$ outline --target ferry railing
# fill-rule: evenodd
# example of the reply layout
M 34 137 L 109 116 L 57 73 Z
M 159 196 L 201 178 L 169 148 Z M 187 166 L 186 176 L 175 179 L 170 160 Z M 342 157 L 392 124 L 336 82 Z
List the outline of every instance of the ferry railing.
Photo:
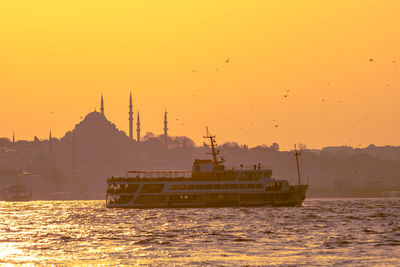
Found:
M 128 171 L 127 174 L 127 178 L 190 178 L 192 174 L 192 172 L 191 171 L 183 170 L 172 170 L 170 171 Z
M 271 165 L 257 164 L 249 165 L 245 165 L 242 164 L 238 165 L 227 165 L 225 166 L 225 170 L 230 171 L 228 170 L 237 171 L 242 171 L 240 170 L 249 171 L 255 171 L 253 170 L 260 171 L 258 170 L 264 171 L 268 170 L 267 171 L 271 170 Z

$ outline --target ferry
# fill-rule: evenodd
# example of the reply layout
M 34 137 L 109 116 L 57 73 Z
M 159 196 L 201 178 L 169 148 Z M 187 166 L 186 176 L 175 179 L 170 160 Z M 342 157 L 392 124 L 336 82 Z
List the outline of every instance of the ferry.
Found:
M 30 201 L 32 197 L 32 191 L 28 187 L 21 184 L 20 183 L 19 177 L 16 177 L 16 183 L 12 185 L 10 185 L 4 188 L 3 191 L 4 200 L 8 202 Z
M 207 134 L 204 138 L 209 139 L 212 159 L 194 160 L 192 171 L 128 171 L 126 177 L 112 177 L 107 179 L 106 207 L 113 208 L 177 208 L 196 207 L 203 208 L 207 207 L 262 206 L 276 207 L 281 206 L 301 206 L 309 185 L 300 184 L 300 175 L 298 161 L 300 153 L 296 151 L 296 157 L 299 185 L 290 185 L 287 180 L 276 179 L 272 178 L 272 168 L 263 168 L 260 163 L 247 168 L 241 165 L 237 168 L 227 169 L 224 164 L 224 158 L 218 159 L 219 151 L 216 147 L 215 136 L 210 135 L 207 128 Z

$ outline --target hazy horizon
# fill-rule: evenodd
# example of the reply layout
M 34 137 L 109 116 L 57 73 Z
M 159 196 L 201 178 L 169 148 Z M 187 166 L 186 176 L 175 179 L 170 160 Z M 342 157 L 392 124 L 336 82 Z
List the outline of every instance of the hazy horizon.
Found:
M 247 143 L 240 143 L 235 140 L 226 140 L 221 143 L 219 136 L 217 136 L 218 145 L 230 144 L 229 143 L 236 144 L 240 146 L 246 145 L 250 148 L 260 146 L 270 146 L 274 143 L 277 143 L 279 146 L 279 150 L 284 151 L 289 151 L 294 150 L 294 144 L 300 146 L 304 149 L 314 149 L 319 150 L 328 147 L 339 147 L 343 146 L 350 147 L 355 149 L 360 148 L 366 148 L 372 145 L 377 146 L 395 146 L 397 145 L 383 144 L 384 145 L 371 144 L 363 146 L 356 146 L 339 144 L 333 145 L 324 145 L 320 147 L 309 147 L 308 145 L 301 142 L 295 143 L 288 147 L 281 147 L 281 144 L 274 142 L 250 145 Z M 151 131 L 148 131 L 141 134 L 141 141 L 143 141 L 153 137 L 163 138 L 163 133 L 155 133 Z M 22 141 L 33 141 L 36 136 L 40 141 L 44 141 L 49 140 L 50 131 L 47 137 L 39 137 L 34 135 L 29 139 L 20 139 L 13 131 L 15 142 Z M 68 130 L 64 133 L 59 136 L 55 136 L 52 130 L 50 128 L 52 139 L 56 139 L 60 140 L 61 138 L 65 137 L 67 133 L 73 131 L 77 125 L 83 121 L 85 118 L 84 116 L 73 128 Z M 191 136 L 184 136 L 186 135 L 178 136 L 168 134 L 169 137 L 186 137 L 193 141 L 194 141 L 195 146 L 200 147 L 202 146 L 204 140 L 200 143 L 195 142 L 196 138 L 192 138 Z M 118 128 L 116 124 L 116 128 L 124 133 L 128 138 L 130 134 L 126 131 Z M 5 138 L 12 142 L 13 140 L 13 136 L 9 137 L 5 136 L 0 136 L 0 138 Z M 206 133 L 206 131 L 204 128 L 204 134 L 201 135 L 202 138 Z M 100 113 L 97 108 L 96 112 Z M 136 129 L 134 129 L 135 135 L 136 133 Z M 215 132 L 210 133 L 215 135 Z M 133 141 L 136 141 L 135 137 Z M 112 121 L 109 122 L 113 123 Z M 136 137 L 136 135 L 133 136 Z

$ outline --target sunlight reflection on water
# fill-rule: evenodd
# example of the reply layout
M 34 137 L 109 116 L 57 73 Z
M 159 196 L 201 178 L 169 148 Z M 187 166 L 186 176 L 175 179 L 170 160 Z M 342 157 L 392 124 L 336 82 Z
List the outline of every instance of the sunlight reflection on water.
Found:
M 123 264 L 170 264 L 229 265 L 234 264 L 247 265 L 286 265 L 379 264 L 400 265 L 400 199 L 307 199 L 302 208 L 244 208 L 192 209 L 155 209 L 145 210 L 123 209 L 106 209 L 104 201 L 39 201 L 14 203 L 0 202 L 0 264 L 78 264 L 108 265 Z

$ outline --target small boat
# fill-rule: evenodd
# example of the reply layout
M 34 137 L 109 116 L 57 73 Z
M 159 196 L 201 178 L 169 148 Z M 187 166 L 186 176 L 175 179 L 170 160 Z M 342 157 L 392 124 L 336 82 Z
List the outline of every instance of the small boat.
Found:
M 254 206 L 301 206 L 309 185 L 301 185 L 299 168 L 297 159 L 300 154 L 296 149 L 296 159 L 298 174 L 298 185 L 290 185 L 287 180 L 273 179 L 271 168 L 263 168 L 260 163 L 247 168 L 242 165 L 237 168 L 226 169 L 223 158 L 218 159 L 219 151 L 216 147 L 215 136 L 211 136 L 208 132 L 204 138 L 210 139 L 210 144 L 212 159 L 195 159 L 191 171 L 128 171 L 126 177 L 112 177 L 107 179 L 106 207 L 113 208 L 150 208 L 211 207 Z
M 32 193 L 29 187 L 20 184 L 20 181 L 18 175 L 16 178 L 16 183 L 12 185 L 6 186 L 3 190 L 3 192 L 4 200 L 8 202 L 29 201 L 30 201 L 32 197 Z

